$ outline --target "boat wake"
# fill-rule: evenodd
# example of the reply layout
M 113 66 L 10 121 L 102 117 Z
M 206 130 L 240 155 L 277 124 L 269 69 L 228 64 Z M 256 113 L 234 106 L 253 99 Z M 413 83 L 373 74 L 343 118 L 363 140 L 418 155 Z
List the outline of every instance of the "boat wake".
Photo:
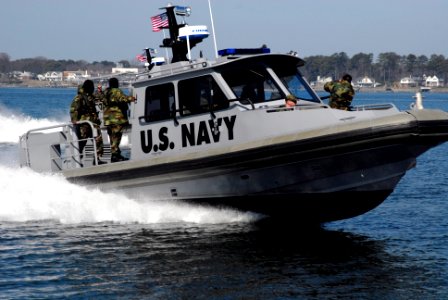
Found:
M 47 220 L 55 220 L 64 224 L 111 222 L 121 224 L 137 223 L 141 224 L 172 223 L 180 222 L 202 224 L 214 224 L 240 222 L 252 222 L 257 220 L 257 215 L 226 209 L 218 209 L 176 202 L 160 202 L 147 199 L 131 199 L 117 193 L 107 193 L 97 190 L 92 190 L 67 182 L 62 176 L 38 173 L 26 168 L 13 168 L 5 166 L 0 166 L 0 188 L 2 196 L 0 200 L 0 221 L 15 222 L 21 222 Z
M 46 118 L 42 119 L 37 119 L 15 112 L 8 109 L 1 105 L 0 110 L 0 143 L 18 143 L 19 136 L 31 129 L 56 125 L 61 123 L 61 120 L 51 120 Z

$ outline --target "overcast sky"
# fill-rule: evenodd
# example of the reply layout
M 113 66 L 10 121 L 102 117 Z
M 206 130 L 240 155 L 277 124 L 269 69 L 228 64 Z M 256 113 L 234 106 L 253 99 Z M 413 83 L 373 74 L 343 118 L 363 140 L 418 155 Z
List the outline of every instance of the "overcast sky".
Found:
M 377 0 L 373 1 L 353 0 L 336 1 L 328 0 L 211 0 L 218 49 L 233 47 L 258 47 L 265 43 L 276 53 L 283 53 L 292 50 L 297 51 L 301 57 L 316 55 L 329 55 L 343 51 L 350 57 L 358 53 L 373 53 L 376 59 L 379 53 L 394 52 L 400 55 L 412 54 L 429 56 L 433 54 L 443 55 L 448 58 L 448 0 Z M 89 62 L 106 60 L 110 61 L 133 60 L 145 47 L 158 48 L 163 38 L 163 32 L 153 33 L 149 18 L 162 12 L 159 8 L 171 1 L 146 0 L 1 0 L 0 5 L 0 51 L 9 54 L 12 60 L 41 56 L 51 59 L 64 59 L 85 60 Z M 208 0 L 179 0 L 170 2 L 176 5 L 192 6 L 192 15 L 186 20 L 189 25 L 207 25 L 212 34 Z M 212 36 L 194 48 L 193 57 L 201 50 L 208 56 L 214 56 Z M 159 54 L 164 55 L 165 50 L 159 50 Z

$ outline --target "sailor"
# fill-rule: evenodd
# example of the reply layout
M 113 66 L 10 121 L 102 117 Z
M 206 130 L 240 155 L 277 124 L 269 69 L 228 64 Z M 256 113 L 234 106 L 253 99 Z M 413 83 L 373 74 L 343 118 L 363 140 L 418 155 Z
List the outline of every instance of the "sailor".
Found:
M 89 121 L 93 123 L 96 130 L 99 132 L 100 119 L 99 118 L 95 103 L 99 100 L 94 94 L 94 84 L 92 80 L 86 80 L 83 84 L 78 87 L 77 94 L 73 99 L 70 108 L 71 123 L 75 124 L 79 121 Z M 76 125 L 76 129 L 78 137 L 81 141 L 79 143 L 79 150 L 81 153 L 86 143 L 86 139 L 92 136 L 91 126 L 87 123 L 84 123 Z M 103 151 L 103 144 L 101 134 L 98 133 L 96 138 L 97 155 L 102 155 Z
M 329 103 L 330 107 L 343 110 L 349 110 L 352 101 L 355 94 L 353 87 L 351 83 L 352 79 L 352 76 L 348 74 L 344 74 L 340 80 L 336 81 L 327 82 L 324 86 L 324 90 L 330 93 L 330 97 Z
M 295 106 L 296 106 L 297 102 L 297 98 L 294 95 L 290 94 L 286 96 L 285 101 L 285 105 L 287 108 L 291 108 Z
M 124 129 L 129 124 L 127 113 L 128 107 L 128 103 L 135 101 L 134 96 L 127 96 L 119 87 L 119 82 L 117 78 L 109 78 L 109 86 L 103 93 L 102 101 L 104 106 L 103 119 L 109 135 L 111 144 L 111 161 L 114 162 L 122 161 L 127 159 L 121 155 L 121 151 L 119 147 Z

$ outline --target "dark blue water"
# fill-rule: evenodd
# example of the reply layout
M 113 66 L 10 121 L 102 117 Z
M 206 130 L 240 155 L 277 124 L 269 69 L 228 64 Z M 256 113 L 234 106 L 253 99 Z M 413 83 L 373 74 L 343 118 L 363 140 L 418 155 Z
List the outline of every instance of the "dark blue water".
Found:
M 178 204 L 148 203 L 143 205 L 123 196 L 91 191 L 68 183 L 61 177 L 33 173 L 17 166 L 17 136 L 38 124 L 46 125 L 68 119 L 68 107 L 75 91 L 68 89 L 0 89 L 0 299 L 373 299 L 448 299 L 448 168 L 446 143 L 422 155 L 416 167 L 408 172 L 392 195 L 379 207 L 357 218 L 326 224 L 320 229 L 300 228 L 293 224 L 264 224 L 257 222 L 257 215 Z M 412 93 L 358 93 L 355 101 L 362 103 L 394 102 L 399 108 L 407 108 L 414 101 Z M 448 94 L 424 93 L 424 107 L 448 109 Z

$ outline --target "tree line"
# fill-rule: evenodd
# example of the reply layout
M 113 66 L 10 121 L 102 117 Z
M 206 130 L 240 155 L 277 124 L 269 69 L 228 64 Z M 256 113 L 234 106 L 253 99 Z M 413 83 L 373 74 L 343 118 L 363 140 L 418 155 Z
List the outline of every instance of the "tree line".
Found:
M 399 83 L 402 78 L 411 76 L 415 78 L 422 78 L 423 75 L 430 76 L 436 76 L 441 79 L 447 78 L 448 70 L 448 59 L 441 55 L 433 54 L 429 57 L 422 55 L 418 56 L 414 54 L 400 55 L 393 52 L 380 53 L 375 62 L 373 53 L 359 53 L 354 55 L 350 58 L 344 51 L 330 56 L 312 56 L 304 58 L 305 62 L 303 69 L 304 75 L 311 81 L 320 76 L 338 78 L 344 73 L 350 73 L 354 79 L 360 79 L 366 76 L 384 85 L 389 86 Z
M 37 74 L 43 74 L 47 72 L 54 71 L 58 72 L 69 71 L 87 70 L 94 73 L 105 74 L 110 73 L 112 67 L 117 67 L 117 63 L 109 61 L 100 61 L 88 62 L 84 60 L 60 60 L 48 59 L 44 57 L 28 58 L 19 59 L 15 60 L 11 60 L 9 55 L 5 53 L 0 53 L 0 73 L 7 74 L 13 71 L 25 71 Z M 122 67 L 131 67 L 131 63 L 125 59 L 118 62 Z
M 411 76 L 415 78 L 420 78 L 424 75 L 431 76 L 435 75 L 441 79 L 446 79 L 448 72 L 448 59 L 443 55 L 433 54 L 429 57 L 422 55 L 418 56 L 414 54 L 402 55 L 392 52 L 380 53 L 375 61 L 373 53 L 359 53 L 350 57 L 344 52 L 339 52 L 329 56 L 319 55 L 304 57 L 305 62 L 305 66 L 301 69 L 304 75 L 311 81 L 316 80 L 317 76 L 326 77 L 339 78 L 342 73 L 350 73 L 355 80 L 366 76 L 385 85 L 392 85 L 400 81 L 401 78 Z M 44 57 L 28 58 L 11 60 L 9 55 L 5 53 L 0 53 L 0 74 L 7 74 L 13 71 L 27 71 L 36 74 L 43 74 L 50 71 L 61 71 L 87 70 L 93 73 L 103 74 L 110 73 L 111 68 L 117 66 L 116 63 L 108 61 L 92 62 L 88 62 L 84 60 L 60 60 L 48 59 Z M 126 60 L 122 60 L 117 63 L 124 67 L 128 67 L 135 66 L 136 62 L 130 62 Z

